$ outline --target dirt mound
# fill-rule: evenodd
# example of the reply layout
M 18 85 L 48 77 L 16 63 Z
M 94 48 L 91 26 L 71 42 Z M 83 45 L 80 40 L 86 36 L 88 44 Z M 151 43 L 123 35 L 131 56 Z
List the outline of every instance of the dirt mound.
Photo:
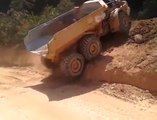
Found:
M 109 56 L 113 58 L 112 62 L 109 63 L 106 67 L 107 70 L 113 69 L 118 68 L 116 69 L 121 69 L 127 72 L 129 72 L 136 73 L 142 71 L 140 70 L 147 72 L 157 72 L 157 29 L 157 18 L 153 18 L 155 19 L 143 20 L 137 21 L 133 21 L 132 26 L 130 32 L 130 36 L 127 41 L 124 37 L 122 41 L 126 41 L 118 46 L 112 47 L 113 48 L 109 51 L 103 53 L 104 56 Z M 132 42 L 136 42 L 134 43 L 127 44 L 130 39 L 131 37 Z M 138 44 L 136 43 L 146 42 L 143 44 Z M 110 41 L 107 41 L 106 44 L 110 43 Z M 113 42 L 112 40 L 112 44 L 114 44 Z
M 101 57 L 87 65 L 87 68 L 84 75 L 86 79 L 93 80 L 99 80 L 106 81 L 110 83 L 120 83 L 127 84 L 139 87 L 143 89 L 145 89 L 153 91 L 157 91 L 157 19 L 151 19 L 149 20 L 133 21 L 131 30 L 130 31 L 130 37 L 128 38 L 122 37 L 118 35 L 113 35 L 108 38 L 107 37 L 104 41 L 104 52 L 103 52 Z M 134 39 L 136 37 L 139 39 Z M 141 43 L 143 44 L 138 44 Z
M 109 84 L 105 83 L 107 84 L 103 84 L 101 88 L 100 87 L 100 91 L 104 92 L 103 93 L 111 95 L 117 98 L 121 99 L 125 101 L 128 101 L 135 104 L 135 103 L 139 103 L 144 101 L 148 103 L 147 106 L 148 104 L 152 104 L 156 103 L 156 99 L 149 91 L 140 89 L 136 87 L 130 86 L 132 85 L 116 84 Z
M 132 42 L 141 43 L 155 38 L 156 36 L 157 38 L 157 18 L 153 18 L 155 19 L 142 20 L 138 21 L 133 21 L 131 31 L 130 29 L 130 33 L 129 35 L 131 39 Z M 136 39 L 136 35 L 140 35 L 143 37 L 139 40 L 140 39 Z

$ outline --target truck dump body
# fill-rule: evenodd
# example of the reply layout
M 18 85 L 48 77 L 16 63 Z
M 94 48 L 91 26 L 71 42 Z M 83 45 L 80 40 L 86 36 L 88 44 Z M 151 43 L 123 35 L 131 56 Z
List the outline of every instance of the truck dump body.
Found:
M 82 29 L 81 26 L 80 27 L 75 29 L 75 26 L 77 26 L 81 25 L 80 23 L 86 19 L 86 20 L 88 24 L 89 19 L 91 19 L 91 22 L 94 16 L 91 16 L 89 15 L 95 11 L 97 11 L 97 16 L 98 16 L 102 15 L 102 11 L 101 13 L 100 10 L 97 10 L 104 7 L 97 1 L 97 2 L 92 1 L 94 2 L 87 2 L 82 5 L 80 9 L 78 8 L 74 8 L 71 10 L 61 15 L 54 19 L 42 24 L 31 30 L 29 32 L 24 41 L 25 45 L 27 49 L 28 50 L 34 53 L 39 53 L 42 55 L 46 56 L 46 54 L 54 51 L 55 50 L 57 50 L 62 51 L 57 48 L 56 47 L 57 47 L 59 43 L 61 45 L 58 47 L 63 47 L 64 49 L 64 42 L 63 43 L 59 40 L 57 40 L 59 35 L 61 38 L 62 36 L 62 40 L 65 41 L 66 41 L 65 37 L 66 33 L 66 31 L 71 32 L 75 31 L 73 30 L 80 31 L 79 29 Z M 81 33 L 77 34 L 76 34 L 75 38 L 76 38 L 82 34 L 84 34 L 84 29 Z M 87 30 L 95 26 L 85 26 L 88 28 L 86 28 Z M 72 38 L 69 38 L 70 40 L 71 42 L 74 38 L 72 34 Z M 49 57 L 50 59 L 50 57 L 54 57 L 54 53 L 53 56 L 52 55 L 52 53 Z M 74 31 L 68 31 L 69 28 Z M 54 49 L 51 47 L 54 47 L 55 45 L 55 48 Z M 75 43 L 73 42 L 72 42 L 69 43 Z M 81 19 L 85 18 L 84 19 L 84 20 Z M 98 11 L 100 12 L 99 14 Z M 99 24 L 98 22 L 97 24 Z M 64 33 L 64 37 L 63 35 Z M 67 46 L 65 45 L 66 46 L 65 49 Z M 57 42 L 58 41 L 60 42 Z
M 68 26 L 74 22 L 73 19 L 74 21 L 74 13 L 75 9 L 74 9 L 70 11 L 69 11 L 66 13 L 54 19 L 42 24 L 43 25 L 38 26 L 35 28 L 29 31 L 28 35 L 26 36 L 25 41 L 26 48 L 30 51 L 35 51 L 39 49 L 46 44 L 52 39 L 54 34 L 59 31 L 63 29 Z

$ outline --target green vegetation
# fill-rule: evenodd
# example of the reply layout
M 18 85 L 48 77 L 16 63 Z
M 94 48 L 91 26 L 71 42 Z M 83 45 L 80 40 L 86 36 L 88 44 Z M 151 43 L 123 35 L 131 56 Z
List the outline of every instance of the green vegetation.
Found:
M 139 12 L 139 16 L 142 18 L 148 18 L 157 17 L 157 0 L 145 0 L 143 3 L 143 10 Z
M 9 14 L 0 13 L 1 18 L 0 19 L 0 44 L 3 45 L 14 44 L 23 42 L 24 37 L 27 33 L 29 29 L 31 29 L 36 26 L 51 19 L 68 10 L 71 8 L 72 8 L 73 4 L 69 1 L 68 0 L 64 0 L 57 6 L 59 7 L 55 8 L 51 6 L 47 6 L 39 16 L 36 16 L 32 14 L 28 14 L 24 12 L 13 10 L 8 13 Z M 21 5 L 20 0 L 15 0 L 13 4 L 11 5 L 15 5 L 17 4 L 20 6 L 16 6 L 16 10 L 17 8 L 18 10 Z
M 0 44 L 2 45 L 15 44 L 20 42 L 21 43 L 22 43 L 25 35 L 27 34 L 28 30 L 38 25 L 51 19 L 68 10 L 73 7 L 73 4 L 78 5 L 79 5 L 85 1 L 87 0 L 59 0 L 61 1 L 56 8 L 52 3 L 50 4 L 46 4 L 46 6 L 45 8 L 41 8 L 43 9 L 41 13 L 37 15 L 33 15 L 33 12 L 29 12 L 29 13 L 23 10 L 23 1 L 27 1 L 27 0 L 2 0 L 0 3 L 0 11 L 3 7 L 4 8 L 4 11 L 7 8 L 9 8 L 8 5 L 9 4 L 11 9 L 6 13 L 0 13 Z M 132 16 L 134 16 L 134 18 L 148 18 L 157 16 L 157 0 L 127 0 L 132 10 Z M 2 6 L 1 2 L 4 3 L 2 2 L 4 1 L 6 6 Z

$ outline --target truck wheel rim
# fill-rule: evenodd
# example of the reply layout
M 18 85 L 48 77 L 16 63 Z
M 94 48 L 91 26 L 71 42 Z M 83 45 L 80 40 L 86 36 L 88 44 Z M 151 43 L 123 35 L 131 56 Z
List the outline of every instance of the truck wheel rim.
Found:
M 97 44 L 92 44 L 90 47 L 90 54 L 94 55 L 97 54 L 98 50 L 97 48 L 98 48 Z
M 81 62 L 77 59 L 76 59 L 72 62 L 71 67 L 72 72 L 76 73 L 80 71 L 81 67 Z

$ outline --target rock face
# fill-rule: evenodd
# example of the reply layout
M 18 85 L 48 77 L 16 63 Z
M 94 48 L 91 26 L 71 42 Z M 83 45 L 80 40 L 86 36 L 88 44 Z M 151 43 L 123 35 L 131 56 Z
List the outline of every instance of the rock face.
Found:
M 132 42 L 139 43 L 143 43 L 153 39 L 157 37 L 157 18 L 153 18 L 153 19 L 144 20 L 136 21 L 132 21 L 132 25 L 129 35 L 132 40 Z

